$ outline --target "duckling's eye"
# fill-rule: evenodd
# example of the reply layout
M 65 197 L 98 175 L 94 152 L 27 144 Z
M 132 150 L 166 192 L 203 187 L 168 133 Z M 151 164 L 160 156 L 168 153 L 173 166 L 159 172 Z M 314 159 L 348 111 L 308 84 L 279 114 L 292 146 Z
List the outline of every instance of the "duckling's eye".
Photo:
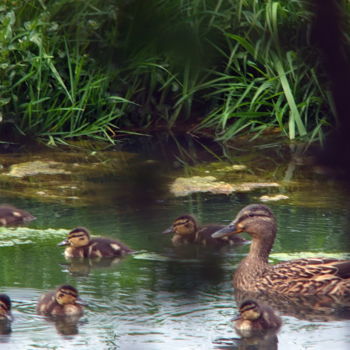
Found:
M 63 297 L 64 295 L 65 294 L 61 293 L 57 296 L 59 297 Z
M 84 237 L 80 237 L 79 240 L 84 240 Z

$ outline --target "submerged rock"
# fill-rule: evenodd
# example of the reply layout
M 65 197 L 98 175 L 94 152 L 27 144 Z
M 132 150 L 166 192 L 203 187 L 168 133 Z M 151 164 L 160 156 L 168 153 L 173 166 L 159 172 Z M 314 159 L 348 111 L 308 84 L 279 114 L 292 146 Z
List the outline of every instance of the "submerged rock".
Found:
M 259 198 L 260 200 L 264 202 L 273 201 L 277 201 L 285 199 L 288 199 L 289 197 L 285 195 L 279 194 L 275 195 L 268 196 L 270 195 L 264 195 Z
M 30 162 L 26 162 L 10 165 L 10 171 L 4 175 L 15 177 L 19 177 L 32 176 L 42 174 L 50 174 L 54 175 L 61 174 L 70 174 L 70 172 L 62 168 L 66 165 L 64 163 L 52 161 L 43 161 L 37 160 Z
M 217 178 L 213 176 L 195 176 L 187 178 L 181 177 L 177 178 L 174 182 L 170 187 L 170 191 L 176 196 L 185 196 L 192 193 L 201 192 L 209 192 L 215 194 L 229 194 L 235 192 L 248 192 L 255 189 L 263 187 L 277 187 L 280 185 L 274 182 L 268 183 L 248 182 L 237 184 L 233 184 L 222 181 L 217 180 Z

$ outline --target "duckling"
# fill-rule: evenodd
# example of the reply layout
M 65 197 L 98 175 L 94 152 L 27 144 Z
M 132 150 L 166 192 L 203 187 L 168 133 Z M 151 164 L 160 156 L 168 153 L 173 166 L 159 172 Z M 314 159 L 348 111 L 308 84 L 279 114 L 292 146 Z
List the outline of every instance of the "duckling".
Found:
M 171 227 L 162 232 L 165 234 L 174 233 L 172 239 L 173 245 L 178 245 L 192 243 L 200 244 L 205 245 L 220 245 L 218 246 L 226 245 L 241 244 L 247 242 L 244 238 L 235 236 L 232 237 L 214 238 L 211 237 L 212 234 L 225 226 L 221 225 L 210 224 L 210 225 L 199 226 L 195 218 L 191 215 L 182 215 L 175 219 Z
M 239 333 L 243 336 L 249 336 L 252 332 L 257 331 L 263 331 L 271 329 L 279 329 L 282 323 L 281 318 L 275 314 L 273 310 L 269 307 L 265 305 L 259 305 L 256 301 L 250 300 L 246 300 L 240 305 L 239 310 L 240 315 L 234 322 L 234 326 L 238 333 Z
M 29 222 L 37 218 L 35 217 L 28 212 L 10 205 L 5 204 L 0 206 L 0 226 L 15 225 L 24 223 Z
M 328 294 L 341 295 L 350 295 L 350 260 L 340 260 L 332 258 L 317 258 L 292 260 L 274 265 L 268 264 L 268 258 L 274 242 L 277 230 L 276 220 L 270 208 L 265 205 L 259 204 L 252 204 L 242 209 L 232 223 L 213 234 L 212 238 L 219 238 L 227 235 L 245 232 L 251 235 L 252 239 L 249 254 L 242 260 L 234 274 L 233 281 L 234 288 L 245 291 L 257 292 L 264 292 L 291 295 L 324 295 Z
M 6 294 L 0 294 L 0 321 L 12 321 L 11 308 L 11 301 L 10 297 Z
M 83 316 L 83 303 L 79 298 L 77 289 L 69 285 L 60 285 L 55 291 L 47 293 L 41 296 L 38 302 L 36 309 L 38 313 L 42 315 L 53 316 Z
M 66 258 L 76 258 L 74 257 L 89 258 L 114 257 L 125 255 L 133 252 L 130 248 L 123 244 L 117 241 L 106 238 L 91 238 L 89 232 L 86 228 L 82 227 L 77 227 L 68 233 L 68 238 L 58 244 L 60 246 L 68 246 L 65 250 L 64 254 Z

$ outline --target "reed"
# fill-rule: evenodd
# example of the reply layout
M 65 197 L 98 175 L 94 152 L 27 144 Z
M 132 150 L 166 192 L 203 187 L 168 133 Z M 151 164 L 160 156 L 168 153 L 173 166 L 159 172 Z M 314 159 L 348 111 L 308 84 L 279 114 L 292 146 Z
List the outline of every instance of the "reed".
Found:
M 0 8 L 0 103 L 2 118 L 0 125 L 2 134 L 19 135 L 41 138 L 50 143 L 63 142 L 71 138 L 87 137 L 115 143 L 122 134 L 146 134 L 164 127 L 170 130 L 184 129 L 199 134 L 208 132 L 219 141 L 227 141 L 242 133 L 250 133 L 254 138 L 273 129 L 290 139 L 303 138 L 309 141 L 323 140 L 325 131 L 335 123 L 335 115 L 326 80 L 320 73 L 317 55 L 308 42 L 309 28 L 311 15 L 301 1 L 203 0 L 152 0 L 148 1 L 136 0 L 130 2 L 109 0 L 46 1 L 35 0 L 31 1 L 5 1 Z

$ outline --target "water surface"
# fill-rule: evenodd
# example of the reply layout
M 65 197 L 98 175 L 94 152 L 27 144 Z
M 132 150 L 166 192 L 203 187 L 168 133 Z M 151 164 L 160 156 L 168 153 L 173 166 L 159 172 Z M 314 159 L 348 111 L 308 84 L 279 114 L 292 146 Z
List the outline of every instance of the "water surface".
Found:
M 173 247 L 169 237 L 161 234 L 176 216 L 186 213 L 194 213 L 201 222 L 228 223 L 243 206 L 256 201 L 264 191 L 224 196 L 201 194 L 175 198 L 166 192 L 167 179 L 159 181 L 158 166 L 150 166 L 143 184 L 135 174 L 138 164 L 142 164 L 140 172 L 144 171 L 144 163 L 136 162 L 129 176 L 98 174 L 91 178 L 99 192 L 91 196 L 91 201 L 59 201 L 24 196 L 19 190 L 16 196 L 5 193 L 0 200 L 28 210 L 38 218 L 27 227 L 0 228 L 0 275 L 1 291 L 10 295 L 13 300 L 14 321 L 11 334 L 0 335 L 0 348 L 15 349 L 211 349 L 219 348 L 232 349 L 259 349 L 258 344 L 242 344 L 232 326 L 232 318 L 236 315 L 237 307 L 231 283 L 232 271 L 249 249 L 249 245 L 219 250 L 190 246 L 182 248 Z M 338 257 L 346 255 L 349 244 L 348 198 L 339 184 L 312 177 L 306 177 L 303 182 L 288 183 L 284 189 L 297 188 L 290 200 L 269 204 L 278 218 L 279 231 L 271 259 L 277 261 L 303 255 L 311 256 L 330 255 Z M 312 321 L 283 314 L 283 326 L 278 335 L 278 349 L 348 349 L 350 345 L 349 329 L 350 321 L 343 317 Z M 56 246 L 70 229 L 77 226 L 87 226 L 93 234 L 119 239 L 137 252 L 114 264 L 71 263 L 65 260 L 62 248 Z M 40 294 L 64 283 L 75 285 L 89 305 L 84 315 L 76 325 L 56 323 L 35 314 L 35 306 Z

